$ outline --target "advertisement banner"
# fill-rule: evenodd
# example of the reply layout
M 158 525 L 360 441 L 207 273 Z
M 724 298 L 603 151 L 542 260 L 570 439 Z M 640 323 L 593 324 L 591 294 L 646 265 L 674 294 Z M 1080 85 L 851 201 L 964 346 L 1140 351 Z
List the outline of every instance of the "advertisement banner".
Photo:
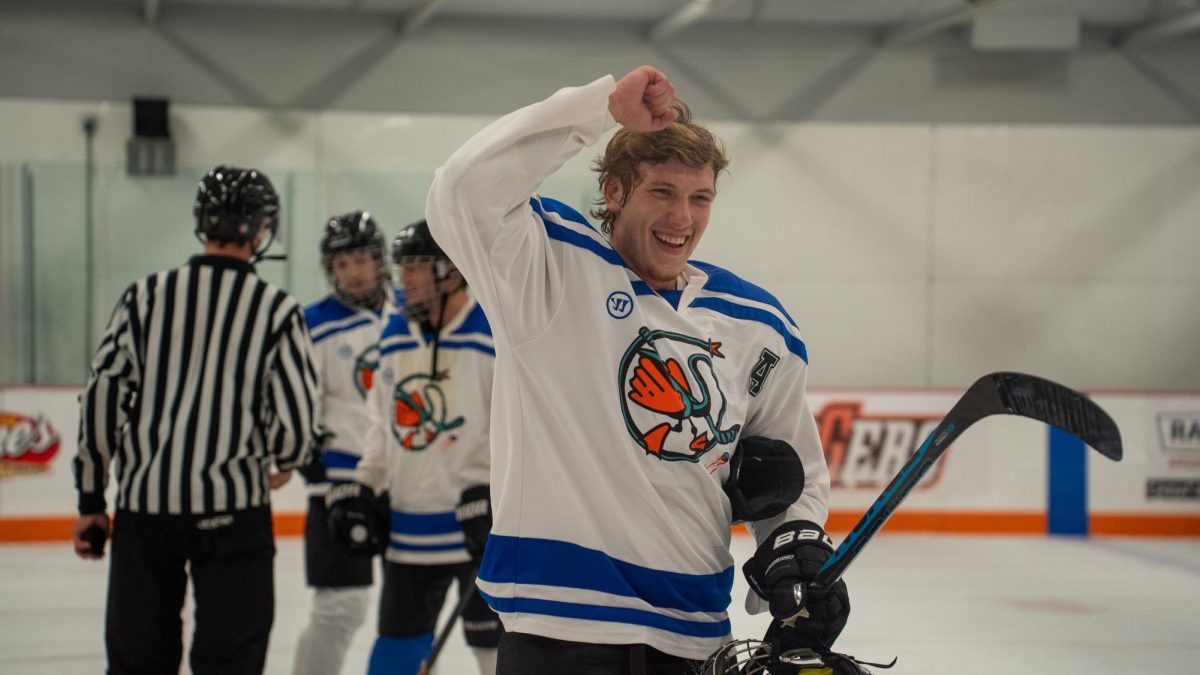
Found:
M 1168 400 L 1159 401 L 1154 413 L 1153 437 L 1148 445 L 1152 450 L 1147 464 L 1146 499 L 1151 500 L 1194 502 L 1200 501 L 1200 408 L 1194 400 Z

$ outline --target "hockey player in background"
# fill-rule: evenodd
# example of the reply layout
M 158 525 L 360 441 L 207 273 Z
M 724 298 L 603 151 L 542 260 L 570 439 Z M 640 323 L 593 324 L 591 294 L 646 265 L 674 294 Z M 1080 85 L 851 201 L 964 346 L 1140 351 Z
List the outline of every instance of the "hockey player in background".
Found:
M 469 294 L 461 275 L 430 236 L 425 221 L 407 226 L 394 240 L 393 256 L 405 296 L 403 312 L 390 320 L 380 341 L 377 381 L 368 398 L 371 423 L 365 435 L 363 457 L 354 472 L 354 483 L 337 486 L 327 494 L 331 530 L 347 549 L 369 555 L 382 547 L 385 560 L 377 636 L 367 671 L 372 675 L 415 675 L 430 652 L 438 615 L 452 582 L 457 581 L 459 597 L 472 596 L 462 613 L 466 643 L 471 647 L 483 675 L 493 675 L 501 623 L 476 590 L 475 571 L 490 529 L 488 436 L 494 356 L 490 326 L 480 307 Z M 376 520 L 371 511 L 372 495 L 386 489 L 390 492 L 390 523 Z
M 109 527 L 105 498 L 110 466 L 115 470 L 116 494 L 105 627 L 108 674 L 179 673 L 182 654 L 182 609 L 189 579 L 192 583 L 196 617 L 189 657 L 190 672 L 200 675 L 252 675 L 263 671 L 274 614 L 274 543 L 269 490 L 284 485 L 294 468 L 304 465 L 315 434 L 316 378 L 302 308 L 291 296 L 258 277 L 253 266 L 272 241 L 278 222 L 279 198 L 266 176 L 252 169 L 217 166 L 202 179 L 194 203 L 195 231 L 205 251 L 178 268 L 161 271 L 130 284 L 118 303 L 98 349 L 81 401 L 78 455 L 74 463 L 80 515 L 73 529 L 75 552 L 83 558 L 99 559 Z
M 357 211 L 329 218 L 320 241 L 321 261 L 332 293 L 305 309 L 319 377 L 319 421 L 325 433 L 311 463 L 301 470 L 308 487 L 308 510 L 305 526 L 305 571 L 308 585 L 315 589 L 310 621 L 301 634 L 295 658 L 294 675 L 335 675 L 340 672 L 349 643 L 367 616 L 373 559 L 348 555 L 329 536 L 324 498 L 331 484 L 351 480 L 360 457 L 369 420 L 366 401 L 378 362 L 378 340 L 387 321 L 398 309 L 386 255 L 386 239 L 376 220 L 366 211 Z
M 493 322 L 497 352 L 492 440 L 494 524 L 477 583 L 505 625 L 496 671 L 503 675 L 539 673 L 681 675 L 691 673 L 731 636 L 728 614 L 735 562 L 729 552 L 731 520 L 745 520 L 760 546 L 744 569 L 754 591 L 746 609 L 773 613 L 769 639 L 781 649 L 807 647 L 826 652 L 845 624 L 850 609 L 845 584 L 823 591 L 807 584 L 833 548 L 822 527 L 827 515 L 828 471 L 806 395 L 807 352 L 795 323 L 771 294 L 714 265 L 688 260 L 705 231 L 726 157 L 722 142 L 692 120 L 663 73 L 644 65 L 615 82 L 612 76 L 560 92 L 492 123 L 461 147 L 436 174 L 425 212 L 434 236 L 459 267 Z M 621 125 L 596 163 L 602 197 L 593 215 L 603 220 L 599 232 L 569 206 L 535 194 L 545 178 L 616 125 Z M 774 509 L 743 510 L 729 481 L 731 459 L 764 453 L 802 467 L 807 481 Z

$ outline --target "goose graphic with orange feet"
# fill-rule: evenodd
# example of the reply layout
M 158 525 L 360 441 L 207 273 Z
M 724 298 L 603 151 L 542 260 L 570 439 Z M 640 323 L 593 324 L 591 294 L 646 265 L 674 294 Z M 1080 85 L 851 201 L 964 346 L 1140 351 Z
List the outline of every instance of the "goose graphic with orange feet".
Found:
M 393 435 L 402 448 L 411 451 L 421 451 L 432 445 L 441 434 L 463 425 L 464 419 L 461 415 L 447 421 L 446 397 L 438 382 L 447 377 L 443 374 L 435 378 L 426 373 L 409 375 L 395 385 L 393 396 L 393 411 L 391 428 Z
M 735 442 L 741 424 L 723 428 L 727 402 L 716 375 L 712 359 L 725 357 L 720 351 L 721 342 L 696 338 L 669 331 L 653 330 L 643 327 L 622 358 L 620 369 L 620 384 L 622 411 L 628 432 L 648 454 L 669 461 L 696 461 L 714 447 Z M 665 357 L 660 353 L 659 344 L 681 354 L 679 358 L 672 356 Z M 685 427 L 690 435 L 683 441 L 675 441 L 671 435 L 685 433 Z M 648 417 L 662 420 L 648 425 L 644 421 Z M 635 410 L 650 412 L 648 416 Z

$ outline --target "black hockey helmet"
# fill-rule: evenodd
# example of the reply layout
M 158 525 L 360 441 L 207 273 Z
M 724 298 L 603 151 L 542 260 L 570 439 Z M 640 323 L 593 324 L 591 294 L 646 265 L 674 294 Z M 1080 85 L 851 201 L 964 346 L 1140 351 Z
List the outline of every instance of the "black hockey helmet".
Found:
M 273 239 L 278 229 L 279 198 L 269 179 L 258 170 L 219 165 L 208 172 L 200 181 L 193 208 L 196 224 L 195 234 L 201 242 L 214 241 L 240 244 L 253 242 L 263 227 L 268 228 L 268 235 L 255 252 L 256 257 L 261 256 Z
M 418 261 L 424 262 L 441 260 L 448 262 L 448 258 L 443 250 L 432 237 L 426 220 L 422 219 L 403 228 L 394 239 L 392 246 L 392 257 L 395 264 Z
M 435 308 L 439 310 L 447 296 L 465 285 L 460 273 L 444 251 L 431 235 L 427 221 L 423 219 L 407 226 L 398 233 L 392 243 L 392 261 L 397 265 L 406 296 L 405 314 L 412 320 L 420 322 L 429 320 Z M 407 265 L 430 264 L 433 274 L 432 283 L 416 286 L 406 279 L 403 270 Z
M 358 249 L 369 249 L 383 259 L 385 245 L 385 238 L 376 221 L 368 211 L 356 211 L 331 217 L 326 224 L 320 245 L 321 254 L 325 260 L 336 254 Z
M 320 245 L 323 266 L 330 284 L 339 298 L 348 304 L 372 308 L 377 307 L 391 287 L 391 276 L 385 257 L 385 237 L 376 220 L 367 211 L 355 211 L 330 218 L 326 223 Z M 351 293 L 342 288 L 334 271 L 334 260 L 337 255 L 357 250 L 369 251 L 376 264 L 376 284 L 367 291 Z

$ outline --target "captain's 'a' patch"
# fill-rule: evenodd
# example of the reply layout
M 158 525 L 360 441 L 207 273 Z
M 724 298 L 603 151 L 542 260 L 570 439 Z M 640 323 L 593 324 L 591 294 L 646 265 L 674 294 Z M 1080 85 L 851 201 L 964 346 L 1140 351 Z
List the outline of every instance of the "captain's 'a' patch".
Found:
M 748 390 L 751 395 L 756 397 L 762 390 L 765 385 L 766 380 L 770 373 L 779 361 L 779 356 L 766 348 L 763 348 L 758 360 L 751 370 Z

